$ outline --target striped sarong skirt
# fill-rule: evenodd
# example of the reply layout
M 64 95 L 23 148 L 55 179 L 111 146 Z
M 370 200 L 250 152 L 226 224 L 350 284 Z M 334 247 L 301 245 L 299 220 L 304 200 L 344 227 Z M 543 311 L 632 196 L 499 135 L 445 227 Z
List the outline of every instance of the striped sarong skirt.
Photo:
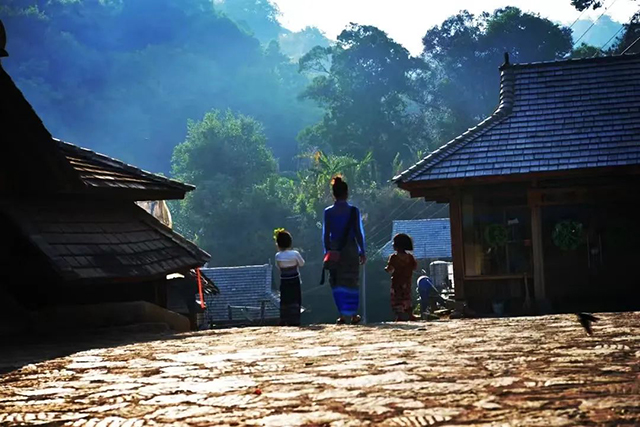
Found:
M 286 326 L 299 326 L 301 321 L 301 284 L 299 272 L 296 266 L 291 268 L 282 268 L 280 276 L 280 324 Z
M 338 310 L 341 316 L 352 316 L 357 314 L 359 306 L 359 278 L 360 272 L 358 247 L 354 239 L 341 250 L 340 259 L 337 270 L 330 270 L 330 282 L 335 303 Z

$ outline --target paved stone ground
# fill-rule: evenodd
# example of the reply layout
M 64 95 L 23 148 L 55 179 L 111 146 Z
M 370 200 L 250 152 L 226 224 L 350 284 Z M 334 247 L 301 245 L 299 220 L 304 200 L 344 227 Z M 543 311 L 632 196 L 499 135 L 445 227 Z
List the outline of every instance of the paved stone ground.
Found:
M 26 366 L 0 376 L 0 425 L 132 426 L 161 425 L 192 426 L 218 425 L 317 426 L 352 426 L 367 425 L 400 426 L 460 425 L 501 426 L 640 425 L 640 313 L 603 314 L 593 337 L 588 337 L 571 315 L 537 317 L 386 324 L 369 326 L 323 326 L 300 328 L 253 328 L 217 330 L 107 348 L 98 348 Z M 46 351 L 41 345 L 32 351 Z M 31 350 L 23 348 L 21 358 Z

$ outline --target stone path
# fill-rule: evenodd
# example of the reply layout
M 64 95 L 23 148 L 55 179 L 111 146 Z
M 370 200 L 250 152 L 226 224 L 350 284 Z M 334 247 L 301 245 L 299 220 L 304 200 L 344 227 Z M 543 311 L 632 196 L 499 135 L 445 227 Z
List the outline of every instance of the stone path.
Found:
M 254 328 L 207 331 L 167 339 L 91 350 L 31 365 L 0 376 L 0 425 L 138 426 L 157 425 L 194 426 L 218 425 L 315 426 L 411 426 L 460 425 L 502 426 L 640 425 L 640 313 L 603 314 L 592 338 L 587 336 L 572 316 L 564 315 L 529 318 L 490 319 L 365 326 L 322 326 L 302 328 Z

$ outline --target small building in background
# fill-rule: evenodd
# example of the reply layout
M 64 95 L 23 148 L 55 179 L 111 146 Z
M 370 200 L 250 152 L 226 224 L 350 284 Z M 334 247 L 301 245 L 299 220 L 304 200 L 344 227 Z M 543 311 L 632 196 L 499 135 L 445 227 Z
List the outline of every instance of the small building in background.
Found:
M 393 220 L 391 239 L 382 249 L 381 253 L 385 261 L 394 252 L 392 239 L 396 234 L 403 233 L 407 234 L 413 239 L 414 249 L 413 254 L 416 259 L 422 261 L 427 261 L 427 266 L 430 261 L 439 260 L 447 261 L 451 259 L 451 242 L 450 223 L 448 218 L 433 219 Z
M 433 219 L 393 220 L 391 240 L 385 244 L 380 252 L 385 262 L 393 252 L 393 236 L 400 233 L 404 233 L 412 237 L 414 248 L 413 254 L 418 262 L 418 275 L 422 275 L 424 270 L 431 278 L 438 289 L 450 289 L 454 287 L 453 279 L 450 222 L 448 218 L 437 218 Z
M 280 302 L 279 295 L 272 290 L 272 265 L 259 265 L 232 267 L 202 268 L 200 272 L 213 282 L 219 290 L 218 294 L 205 295 L 206 307 L 204 314 L 205 327 L 212 325 L 239 324 L 247 323 L 256 324 L 277 324 L 279 320 L 279 308 Z
M 640 310 L 640 276 L 632 269 L 640 257 L 640 222 L 637 215 L 640 190 L 640 54 L 526 64 L 510 64 L 507 57 L 501 69 L 500 105 L 493 115 L 441 147 L 395 178 L 397 185 L 413 196 L 450 204 L 451 237 L 456 300 L 467 302 L 472 310 L 481 314 L 627 310 Z

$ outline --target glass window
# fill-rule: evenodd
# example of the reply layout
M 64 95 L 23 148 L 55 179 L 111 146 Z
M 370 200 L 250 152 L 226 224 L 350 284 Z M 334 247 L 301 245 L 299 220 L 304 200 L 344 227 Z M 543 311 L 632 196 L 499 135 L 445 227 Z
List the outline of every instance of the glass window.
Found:
M 531 231 L 530 208 L 520 200 L 484 196 L 464 195 L 462 202 L 462 211 L 465 264 L 465 276 L 490 276 L 511 275 L 531 273 Z

